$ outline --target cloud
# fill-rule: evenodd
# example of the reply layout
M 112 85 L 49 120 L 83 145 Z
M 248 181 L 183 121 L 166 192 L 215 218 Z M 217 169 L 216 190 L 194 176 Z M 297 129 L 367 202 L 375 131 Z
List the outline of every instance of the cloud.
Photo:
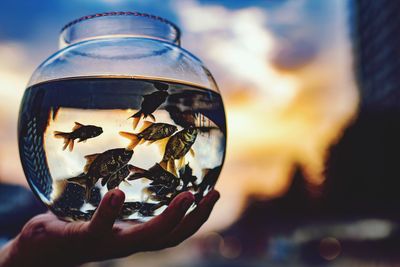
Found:
M 2 130 L 0 133 L 0 180 L 15 183 L 26 183 L 19 161 L 17 137 L 17 126 L 18 108 L 32 69 L 29 63 L 29 58 L 25 48 L 20 43 L 10 42 L 0 43 L 0 97 L 1 101 L 0 110 L 0 127 Z
M 319 185 L 323 182 L 323 171 L 327 148 L 335 141 L 354 114 L 357 107 L 357 91 L 352 77 L 350 44 L 347 34 L 345 11 L 345 1 L 331 1 L 312 6 L 312 1 L 288 1 L 275 9 L 267 10 L 254 7 L 231 10 L 217 4 L 200 4 L 197 0 L 184 1 L 175 1 L 175 7 L 184 33 L 182 45 L 202 59 L 214 74 L 220 86 L 226 107 L 228 122 L 228 149 L 226 165 L 217 187 L 222 191 L 221 208 L 229 209 L 231 216 L 225 217 L 225 223 L 239 215 L 244 199 L 250 194 L 256 194 L 260 196 L 275 197 L 283 194 L 289 185 L 294 166 L 300 165 L 307 173 L 309 182 Z M 231 197 L 224 198 L 225 193 Z
M 189 49 L 200 56 L 215 73 L 217 78 L 229 89 L 232 84 L 236 87 L 245 87 L 249 90 L 257 91 L 267 106 L 286 105 L 294 95 L 297 89 L 294 77 L 283 77 L 272 65 L 270 61 L 275 46 L 274 37 L 265 27 L 268 18 L 264 9 L 252 7 L 236 10 L 230 10 L 218 5 L 202 5 L 195 1 L 185 1 L 184 3 L 179 1 L 176 5 L 177 13 L 184 31 L 183 45 L 192 49 Z

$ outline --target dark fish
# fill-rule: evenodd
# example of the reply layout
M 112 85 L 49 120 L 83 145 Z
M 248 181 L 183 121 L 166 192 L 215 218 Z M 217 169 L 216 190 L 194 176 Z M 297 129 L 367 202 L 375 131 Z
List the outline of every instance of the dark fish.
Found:
M 145 118 L 148 116 L 154 121 L 156 120 L 153 114 L 160 105 L 164 103 L 169 95 L 168 92 L 164 91 L 157 91 L 147 95 L 143 95 L 143 99 L 141 105 L 141 109 L 136 113 L 129 118 L 133 118 L 133 128 L 134 130 L 142 117 Z
M 148 141 L 152 143 L 153 142 L 170 136 L 175 132 L 177 131 L 177 127 L 173 125 L 164 123 L 152 123 L 147 121 L 146 120 L 145 125 L 146 128 L 139 133 L 136 134 L 132 133 L 124 132 L 120 132 L 120 135 L 127 138 L 131 140 L 131 142 L 128 147 L 128 149 L 133 149 L 143 140 Z
M 162 168 L 160 164 L 156 163 L 154 166 L 147 170 L 142 169 L 135 167 L 133 171 L 135 172 L 135 173 L 129 176 L 127 180 L 135 180 L 141 178 L 146 178 L 152 181 L 157 184 L 163 184 L 168 186 L 174 184 L 179 180 L 176 176 Z
M 171 118 L 174 122 L 175 124 L 179 125 L 184 128 L 187 128 L 191 126 L 195 126 L 198 115 L 191 110 L 182 110 L 175 105 L 169 105 L 165 107 L 165 109 L 169 114 Z
M 198 186 L 199 190 L 199 194 L 201 194 L 201 196 L 204 196 L 204 192 L 207 190 L 211 190 L 214 187 L 219 176 L 222 168 L 222 166 L 218 166 L 212 169 L 205 169 L 203 170 L 204 174 L 202 181 Z
M 110 190 L 119 186 L 119 184 L 127 178 L 130 174 L 133 167 L 132 165 L 128 164 L 127 164 L 116 172 L 114 174 L 110 175 L 108 180 L 107 185 L 108 190 Z
M 179 178 L 178 178 L 160 166 L 160 164 L 156 163 L 156 164 L 147 170 L 141 169 L 136 167 L 133 171 L 134 171 L 134 174 L 130 175 L 127 179 L 128 180 L 135 180 L 141 178 L 146 178 L 152 181 L 152 185 L 163 185 L 169 187 L 171 187 L 179 185 Z
M 161 167 L 157 162 L 154 166 L 147 170 L 136 168 L 134 174 L 127 178 L 129 180 L 133 180 L 141 178 L 145 178 L 152 181 L 149 186 L 144 189 L 144 193 L 145 192 L 154 200 L 164 200 L 164 197 L 175 192 L 177 187 L 180 185 L 180 180 L 175 176 Z
M 183 183 L 183 187 L 182 190 L 186 190 L 188 188 L 189 184 L 192 184 L 193 189 L 196 191 L 198 190 L 196 182 L 197 178 L 197 177 L 193 175 L 193 171 L 191 167 L 190 168 L 189 163 L 179 170 L 179 172 L 180 176 L 179 176 Z
M 83 125 L 75 121 L 75 125 L 72 131 L 73 132 L 62 132 L 56 131 L 54 132 L 54 136 L 58 138 L 64 138 L 64 145 L 63 150 L 65 150 L 68 146 L 70 151 L 72 151 L 74 146 L 74 140 L 79 138 L 78 142 L 86 141 L 88 139 L 96 137 L 103 133 L 103 132 L 102 128 L 97 126 L 91 125 Z
M 124 202 L 121 212 L 120 217 L 126 217 L 136 212 L 143 216 L 150 216 L 154 215 L 154 211 L 163 206 L 166 205 L 164 202 L 155 203 L 137 202 L 126 202 L 125 204 Z
M 82 186 L 86 189 L 86 199 L 89 199 L 91 190 L 100 178 L 103 178 L 102 183 L 103 187 L 105 185 L 110 177 L 124 167 L 129 161 L 133 155 L 133 151 L 122 148 L 108 150 L 102 153 L 89 155 L 85 156 L 87 162 L 84 168 L 84 173 L 76 177 L 67 179 L 67 181 L 78 184 Z
M 169 89 L 169 85 L 165 83 L 156 81 L 154 82 L 153 83 L 154 87 L 158 90 L 163 91 L 167 91 Z
M 183 167 L 184 163 L 184 157 L 190 150 L 193 156 L 194 154 L 193 148 L 191 148 L 195 141 L 197 136 L 198 130 L 194 127 L 189 127 L 182 130 L 173 135 L 168 141 L 165 150 L 163 158 L 159 165 L 171 173 L 176 174 L 175 160 L 179 160 L 179 168 Z
M 142 206 L 142 203 L 140 202 L 125 202 L 122 207 L 120 214 L 120 218 L 123 218 L 129 216 L 134 213 L 138 211 Z
M 143 202 L 141 207 L 138 212 L 139 212 L 140 215 L 145 216 L 153 216 L 155 211 L 161 207 L 165 205 L 165 203 L 164 202 L 154 203 L 147 203 Z

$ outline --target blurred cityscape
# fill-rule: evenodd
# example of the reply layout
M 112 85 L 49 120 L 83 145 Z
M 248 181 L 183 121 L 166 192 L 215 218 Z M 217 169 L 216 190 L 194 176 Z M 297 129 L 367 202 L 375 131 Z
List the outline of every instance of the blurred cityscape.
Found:
M 203 0 L 133 1 L 124 0 L 78 1 L 42 1 L 38 3 L 20 0 L 5 0 L 0 5 L 0 125 L 0 183 L 27 186 L 19 161 L 16 130 L 19 103 L 26 84 L 35 67 L 57 49 L 58 30 L 69 21 L 83 15 L 112 10 L 135 10 L 159 15 L 177 23 L 183 31 L 182 46 L 201 58 L 215 76 L 224 99 L 228 122 L 228 148 L 226 162 L 216 187 L 222 196 L 210 219 L 197 235 L 175 248 L 159 252 L 143 253 L 119 260 L 88 264 L 87 267 L 104 266 L 177 266 L 329 266 L 396 266 L 400 261 L 397 251 L 400 240 L 398 207 L 400 203 L 397 156 L 400 147 L 399 94 L 400 78 L 399 57 L 400 5 L 397 1 L 351 0 L 291 0 L 207 1 Z M 33 215 L 26 210 L 42 210 L 22 188 L 19 200 L 11 194 L 12 190 L 0 187 L 1 204 L 12 200 L 21 205 L 21 211 L 0 219 L 0 241 L 4 242 L 18 231 L 21 223 Z M 0 214 L 5 214 L 8 205 L 0 204 Z

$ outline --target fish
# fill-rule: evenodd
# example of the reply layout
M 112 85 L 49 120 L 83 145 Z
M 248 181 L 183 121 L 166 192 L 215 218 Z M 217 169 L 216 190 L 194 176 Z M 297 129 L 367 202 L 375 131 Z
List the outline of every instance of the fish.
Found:
M 133 129 L 137 129 L 136 128 L 139 122 L 142 117 L 145 119 L 148 115 L 153 121 L 157 121 L 155 117 L 152 113 L 156 111 L 156 109 L 164 103 L 169 95 L 169 93 L 165 91 L 156 91 L 152 93 L 147 95 L 144 95 L 143 98 L 141 105 L 141 109 L 136 113 L 127 119 L 133 118 Z
M 221 171 L 222 167 L 223 166 L 217 166 L 217 167 L 210 169 L 203 169 L 203 173 L 204 173 L 202 181 L 198 186 L 198 193 L 202 196 L 204 196 L 204 192 L 208 190 L 211 190 L 215 185 Z
M 161 207 L 167 204 L 163 203 L 165 202 L 154 203 L 150 203 L 142 202 L 142 206 L 140 207 L 138 211 L 140 215 L 145 216 L 153 216 L 155 211 Z
M 75 139 L 79 139 L 78 142 L 83 142 L 87 140 L 88 139 L 96 137 L 102 134 L 103 132 L 102 128 L 97 126 L 91 125 L 84 125 L 77 122 L 75 122 L 75 126 L 73 127 L 72 132 L 66 132 L 54 131 L 54 136 L 57 138 L 62 138 L 64 139 L 64 143 L 63 150 L 65 150 L 68 146 L 70 151 L 72 151 L 74 147 L 74 143 Z
M 162 91 L 167 91 L 169 89 L 169 85 L 166 83 L 161 82 L 157 81 L 154 81 L 153 84 L 156 89 Z
M 183 183 L 183 187 L 182 190 L 186 190 L 187 189 L 189 184 L 192 184 L 193 189 L 196 191 L 198 190 L 198 187 L 196 182 L 197 178 L 197 177 L 193 175 L 193 171 L 191 167 L 190 168 L 189 163 L 187 163 L 184 167 L 179 170 L 179 176 Z
M 109 177 L 107 182 L 106 180 L 107 185 L 107 189 L 110 190 L 115 188 L 118 187 L 121 182 L 125 180 L 130 174 L 134 166 L 129 164 L 127 164 L 111 175 Z M 105 181 L 105 178 L 103 178 L 103 181 Z
M 165 138 L 170 136 L 177 131 L 177 127 L 174 125 L 169 124 L 165 123 L 152 123 L 146 120 L 145 124 L 146 128 L 140 132 L 135 134 L 136 133 L 122 132 L 124 131 L 119 132 L 120 135 L 128 139 L 132 142 L 128 145 L 128 149 L 133 149 L 143 140 L 148 141 L 151 143 Z
M 165 109 L 169 114 L 174 123 L 181 126 L 181 127 L 186 128 L 191 126 L 195 126 L 198 115 L 199 114 L 197 114 L 191 110 L 181 110 L 178 106 L 174 105 L 169 105 L 165 107 Z
M 180 184 L 180 179 L 164 169 L 157 163 L 147 170 L 142 169 L 138 168 L 135 169 L 135 173 L 126 179 L 129 180 L 133 180 L 141 178 L 145 178 L 152 181 L 148 187 L 144 188 L 144 192 L 150 196 L 154 200 L 163 200 L 166 195 L 170 194 L 175 192 L 177 188 Z
M 179 168 L 183 167 L 184 163 L 184 156 L 190 151 L 193 156 L 195 155 L 194 151 L 192 147 L 196 139 L 198 131 L 195 127 L 190 126 L 190 127 L 184 129 L 176 133 L 168 140 L 163 157 L 160 163 L 161 167 L 174 174 L 176 174 L 175 160 L 179 160 Z
M 156 163 L 156 164 L 147 170 L 141 169 L 136 167 L 131 171 L 134 171 L 134 174 L 130 175 L 127 179 L 128 180 L 134 180 L 142 178 L 144 178 L 148 179 L 152 181 L 151 185 L 163 185 L 169 187 L 173 187 L 179 185 L 179 178 L 178 178 L 160 166 L 160 164 Z
M 84 168 L 84 172 L 76 177 L 71 178 L 67 179 L 68 182 L 75 183 L 85 188 L 85 195 L 87 200 L 90 199 L 91 190 L 100 178 L 102 178 L 102 185 L 104 186 L 111 176 L 128 164 L 133 155 L 133 150 L 128 150 L 124 148 L 118 148 L 114 149 L 108 150 L 102 153 L 95 154 L 84 156 L 87 162 Z
M 120 219 L 124 218 L 125 217 L 129 216 L 135 212 L 136 212 L 142 207 L 142 203 L 140 202 L 125 202 L 122 207 L 120 213 Z
M 129 216 L 137 211 L 140 215 L 145 216 L 150 216 L 154 215 L 154 211 L 163 206 L 167 204 L 163 202 L 155 203 L 151 203 L 141 202 L 135 201 L 137 202 L 127 202 L 123 204 L 120 215 L 120 218 L 123 218 Z

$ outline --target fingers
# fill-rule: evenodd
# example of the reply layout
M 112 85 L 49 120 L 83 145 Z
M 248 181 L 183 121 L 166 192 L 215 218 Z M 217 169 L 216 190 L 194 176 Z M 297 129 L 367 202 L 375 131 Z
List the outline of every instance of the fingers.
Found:
M 93 236 L 100 237 L 105 235 L 111 233 L 114 223 L 119 214 L 125 199 L 124 193 L 121 190 L 115 189 L 109 191 L 103 198 L 100 204 L 88 225 L 88 232 Z
M 194 197 L 192 193 L 188 192 L 184 192 L 175 197 L 173 201 L 169 204 L 168 208 L 161 214 L 157 216 L 148 222 L 129 229 L 121 233 L 121 237 L 127 242 L 131 244 L 138 244 L 138 251 L 148 250 L 152 248 L 154 244 L 158 243 L 157 241 L 161 239 L 167 235 L 179 224 L 189 208 L 194 202 Z
M 218 200 L 220 196 L 219 192 L 213 190 L 206 195 L 195 209 L 183 219 L 179 225 L 174 229 L 166 239 L 162 246 L 166 247 L 170 247 L 175 246 L 179 244 L 183 241 L 191 236 L 198 231 L 198 230 L 208 219 L 215 204 Z

